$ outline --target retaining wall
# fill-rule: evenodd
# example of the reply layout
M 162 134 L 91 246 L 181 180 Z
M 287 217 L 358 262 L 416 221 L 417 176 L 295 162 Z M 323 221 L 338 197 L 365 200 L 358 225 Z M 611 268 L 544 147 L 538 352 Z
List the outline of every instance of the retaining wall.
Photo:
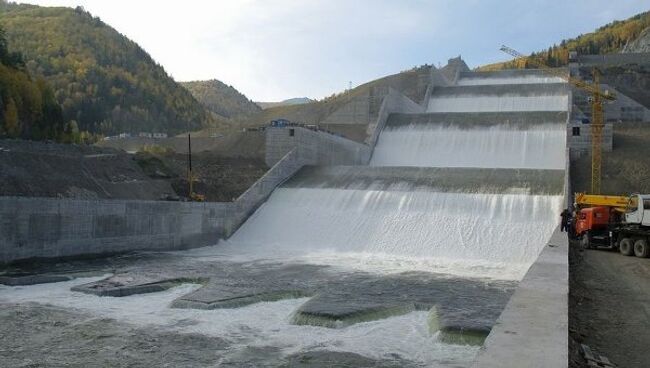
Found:
M 378 140 L 379 135 L 383 129 L 390 115 L 394 113 L 414 113 L 412 114 L 423 113 L 426 108 L 414 102 L 404 95 L 393 89 L 390 89 L 388 94 L 383 101 L 376 122 L 368 126 L 369 145 L 373 150 Z
M 261 204 L 265 202 L 275 188 L 293 175 L 306 164 L 299 155 L 299 150 L 296 147 L 289 152 L 279 161 L 275 163 L 268 172 L 239 197 L 237 199 L 234 204 L 234 209 L 231 214 L 231 220 L 228 224 L 229 226 L 224 231 L 224 235 L 227 237 L 231 236 L 248 218 Z
M 226 203 L 208 202 L 177 202 L 126 200 L 86 200 L 22 197 L 0 197 L 0 264 L 24 259 L 107 254 L 139 250 L 178 250 L 215 244 L 222 238 L 227 238 L 263 203 L 275 188 L 303 166 L 295 149 L 286 154 L 261 178 L 235 201 Z
M 598 65 L 611 65 L 634 64 L 648 64 L 650 59 L 650 53 L 621 53 L 617 54 L 597 55 L 578 55 L 578 62 L 581 66 Z
M 331 134 L 299 127 L 270 127 L 266 129 L 266 162 L 268 166 L 273 166 L 290 151 L 296 149 L 296 159 L 304 165 L 366 165 L 370 156 L 370 148 L 366 145 L 359 143 Z
M 565 233 L 561 233 L 558 226 L 537 259 L 518 286 L 487 338 L 473 365 L 477 368 L 518 368 L 522 367 L 539 368 L 558 367 L 568 367 L 568 240 Z
M 38 257 L 48 258 L 88 254 L 114 253 L 135 250 L 161 250 L 182 249 L 214 243 L 223 235 L 233 211 L 233 203 L 205 203 L 115 200 L 83 200 L 19 197 L 0 197 L 0 263 Z
M 591 125 L 589 124 L 576 123 L 572 122 L 567 125 L 567 145 L 577 153 L 591 151 L 592 146 Z M 613 150 L 613 126 L 611 123 L 607 123 L 603 126 L 602 139 L 602 150 L 608 152 Z M 575 132 L 578 135 L 574 135 Z

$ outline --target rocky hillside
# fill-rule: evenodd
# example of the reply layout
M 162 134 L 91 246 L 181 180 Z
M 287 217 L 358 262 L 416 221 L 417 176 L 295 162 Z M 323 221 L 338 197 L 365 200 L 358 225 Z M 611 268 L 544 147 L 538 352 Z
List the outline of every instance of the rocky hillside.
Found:
M 643 31 L 641 33 L 636 39 L 629 43 L 625 45 L 622 51 L 624 53 L 645 53 L 650 52 L 650 26 Z
M 593 32 L 581 35 L 575 38 L 561 41 L 559 45 L 554 45 L 545 50 L 530 55 L 544 61 L 547 65 L 556 67 L 568 65 L 568 50 L 574 50 L 581 54 L 605 54 L 622 52 L 627 45 L 631 45 L 628 50 L 636 49 L 647 43 L 648 37 L 647 33 L 650 26 L 650 11 L 633 16 L 626 20 L 613 22 L 599 28 Z M 483 71 L 533 67 L 523 60 L 511 61 L 492 64 L 476 68 Z
M 214 124 L 216 118 L 184 88 L 177 83 L 139 46 L 82 8 L 42 7 L 23 4 L 15 4 L 0 0 L 0 25 L 5 28 L 8 42 L 24 55 L 26 68 L 32 75 L 44 77 L 53 88 L 56 100 L 61 104 L 65 121 L 75 121 L 79 130 L 109 135 L 121 132 L 138 132 L 142 131 L 176 133 L 205 127 Z
M 212 112 L 224 118 L 230 118 L 242 115 L 252 114 L 261 111 L 260 107 L 233 87 L 218 80 L 209 80 L 207 81 L 200 81 L 180 82 L 184 87 L 189 90 L 194 97 Z

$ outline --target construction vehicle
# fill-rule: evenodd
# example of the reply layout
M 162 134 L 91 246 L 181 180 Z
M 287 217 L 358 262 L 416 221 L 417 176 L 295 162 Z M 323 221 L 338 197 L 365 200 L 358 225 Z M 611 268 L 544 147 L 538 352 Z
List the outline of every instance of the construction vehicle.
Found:
M 621 254 L 628 256 L 633 255 L 644 258 L 650 256 L 650 195 L 642 194 L 634 194 L 630 196 L 587 195 L 578 192 L 575 196 L 575 206 L 577 214 L 574 226 L 576 235 L 581 241 L 584 248 L 618 249 Z
M 615 100 L 616 96 L 608 91 L 601 92 L 600 87 L 598 70 L 594 68 L 593 73 L 593 83 L 588 83 L 578 78 L 572 77 L 567 72 L 560 69 L 550 67 L 541 61 L 532 57 L 528 57 L 509 47 L 502 45 L 500 50 L 511 55 L 517 60 L 522 60 L 544 71 L 553 76 L 561 78 L 573 86 L 586 91 L 591 94 L 590 102 L 592 107 L 591 136 L 592 138 L 592 170 L 591 193 L 596 195 L 600 194 L 601 188 L 602 146 L 602 135 L 604 124 L 603 100 Z

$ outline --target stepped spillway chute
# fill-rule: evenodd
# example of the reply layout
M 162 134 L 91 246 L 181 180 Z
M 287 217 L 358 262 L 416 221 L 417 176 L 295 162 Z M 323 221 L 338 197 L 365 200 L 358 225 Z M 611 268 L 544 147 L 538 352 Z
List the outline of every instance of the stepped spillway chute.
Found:
M 543 83 L 539 84 L 467 85 L 435 88 L 428 103 L 427 112 L 501 112 L 524 111 L 566 111 L 568 107 L 568 95 L 565 83 Z
M 259 256 L 283 260 L 300 258 L 309 262 L 403 271 L 422 270 L 474 277 L 519 279 L 537 256 L 555 227 L 563 201 L 567 115 L 569 93 L 566 85 L 535 71 L 511 71 L 495 73 L 461 73 L 459 85 L 433 87 L 426 113 L 391 114 L 382 129 L 369 166 L 306 167 L 274 192 L 271 196 L 231 239 L 232 243 Z
M 439 120 L 435 117 L 427 120 L 425 116 L 414 115 L 410 123 L 406 115 L 391 117 L 379 138 L 372 157 L 371 166 L 417 166 L 450 167 L 519 168 L 550 169 L 565 169 L 566 126 L 559 118 L 563 118 L 564 113 L 551 112 L 542 114 L 536 113 L 531 114 L 539 120 L 536 124 L 526 120 L 524 112 L 502 116 L 498 114 L 461 114 L 431 114 L 440 115 L 439 119 L 444 119 L 446 115 L 450 120 Z M 450 115 L 458 115 L 474 121 L 459 122 L 459 116 Z
M 534 184 L 536 195 L 524 184 L 542 180 L 544 175 L 520 172 L 520 178 L 503 181 L 504 176 L 494 172 L 481 178 L 482 170 L 450 170 L 394 168 L 391 175 L 374 168 L 363 170 L 344 168 L 309 169 L 275 191 L 271 197 L 234 236 L 232 241 L 277 257 L 305 257 L 311 261 L 342 265 L 354 260 L 357 265 L 377 265 L 383 262 L 403 265 L 402 271 L 426 268 L 433 271 L 477 277 L 518 278 L 538 254 L 540 245 L 555 226 L 554 214 L 558 213 L 561 205 L 562 175 L 551 171 L 546 185 Z M 498 193 L 480 193 L 481 186 L 499 188 Z M 431 173 L 439 184 L 420 181 Z M 463 176 L 478 186 L 473 190 L 463 183 Z M 459 183 L 458 188 L 453 188 L 453 182 Z
M 460 77 L 457 83 L 459 86 L 482 85 L 519 84 L 534 84 L 557 83 L 564 83 L 564 79 L 549 75 L 546 71 L 526 69 L 522 69 L 520 70 L 511 70 L 488 72 L 466 72 L 460 73 Z

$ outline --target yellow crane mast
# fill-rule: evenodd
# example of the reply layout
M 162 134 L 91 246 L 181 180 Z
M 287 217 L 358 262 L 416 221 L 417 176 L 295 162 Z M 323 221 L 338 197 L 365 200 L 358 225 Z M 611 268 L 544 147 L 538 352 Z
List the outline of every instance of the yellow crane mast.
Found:
M 603 100 L 616 100 L 615 95 L 606 91 L 601 93 L 599 81 L 599 75 L 596 69 L 594 69 L 594 79 L 593 83 L 589 83 L 577 78 L 571 76 L 566 72 L 557 68 L 553 68 L 534 58 L 526 56 L 507 46 L 503 45 L 500 50 L 511 55 L 517 59 L 525 59 L 527 63 L 531 64 L 549 74 L 563 79 L 573 86 L 583 90 L 591 94 L 592 119 L 591 124 L 592 151 L 591 186 L 591 194 L 600 194 L 601 188 L 602 147 L 602 134 L 604 126 Z

